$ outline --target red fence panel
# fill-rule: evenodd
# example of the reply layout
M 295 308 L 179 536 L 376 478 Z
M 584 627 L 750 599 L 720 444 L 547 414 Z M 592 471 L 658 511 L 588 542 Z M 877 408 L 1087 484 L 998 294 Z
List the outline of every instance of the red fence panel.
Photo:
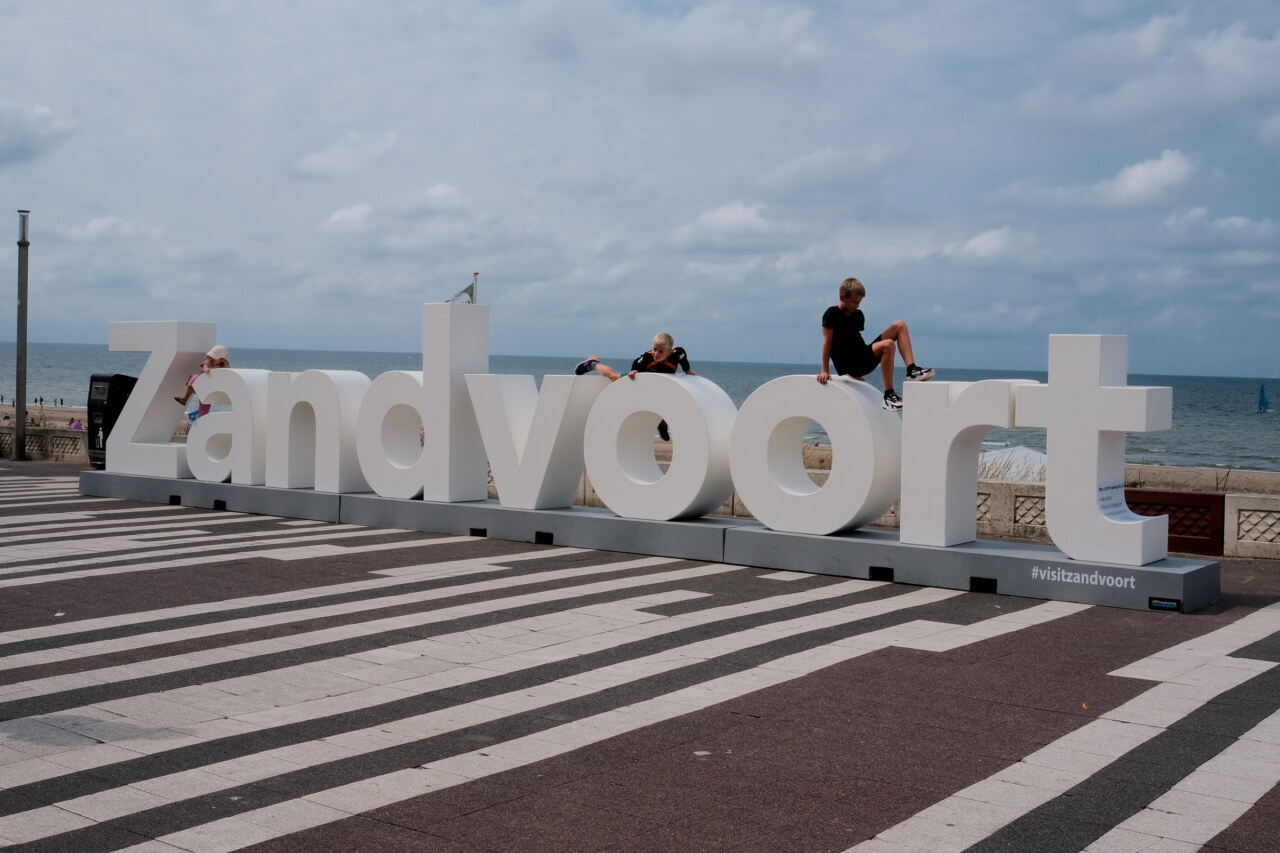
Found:
M 1225 494 L 1218 493 L 1182 492 L 1129 488 L 1125 490 L 1127 504 L 1134 513 L 1145 516 L 1169 515 L 1168 547 L 1171 552 L 1190 553 L 1211 556 L 1222 556 L 1224 544 Z

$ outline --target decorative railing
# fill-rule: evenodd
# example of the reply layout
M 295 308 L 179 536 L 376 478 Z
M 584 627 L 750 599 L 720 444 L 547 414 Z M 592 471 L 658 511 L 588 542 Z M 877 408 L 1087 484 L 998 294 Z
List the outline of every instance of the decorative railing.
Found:
M 80 461 L 88 464 L 88 433 L 84 430 L 27 426 L 25 433 L 25 457 L 33 460 Z M 0 459 L 13 459 L 14 433 L 15 429 L 12 425 L 0 426 Z

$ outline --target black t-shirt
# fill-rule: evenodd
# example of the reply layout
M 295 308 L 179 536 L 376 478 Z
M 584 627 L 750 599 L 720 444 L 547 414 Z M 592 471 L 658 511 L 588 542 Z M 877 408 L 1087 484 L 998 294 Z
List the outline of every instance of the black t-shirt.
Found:
M 633 361 L 631 369 L 640 372 L 676 373 L 678 368 L 682 368 L 685 373 L 689 373 L 691 368 L 685 350 L 681 347 L 675 347 L 667 358 L 662 361 L 655 360 L 653 351 L 645 352 Z
M 865 317 L 859 308 L 847 315 L 837 306 L 830 306 L 822 317 L 822 327 L 832 329 L 832 338 L 830 356 L 837 374 L 851 373 L 849 366 L 857 362 L 858 358 L 868 347 L 862 335 L 865 325 Z

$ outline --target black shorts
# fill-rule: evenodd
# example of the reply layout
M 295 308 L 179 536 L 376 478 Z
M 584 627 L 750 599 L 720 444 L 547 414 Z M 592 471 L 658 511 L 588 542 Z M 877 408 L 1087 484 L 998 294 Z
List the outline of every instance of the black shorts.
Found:
M 836 374 L 858 377 L 862 377 L 874 371 L 879 367 L 881 359 L 874 352 L 871 345 L 881 340 L 882 336 L 878 335 L 871 343 L 850 352 L 844 359 L 837 361 L 833 359 Z

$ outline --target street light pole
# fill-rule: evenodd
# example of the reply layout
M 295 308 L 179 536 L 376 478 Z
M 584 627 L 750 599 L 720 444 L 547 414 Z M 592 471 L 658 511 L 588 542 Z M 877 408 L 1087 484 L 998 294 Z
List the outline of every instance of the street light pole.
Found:
M 27 414 L 25 401 L 26 395 L 28 263 L 28 219 L 30 210 L 19 210 L 18 271 L 17 337 L 16 348 L 16 387 L 13 459 L 17 461 L 26 459 L 25 448 Z

